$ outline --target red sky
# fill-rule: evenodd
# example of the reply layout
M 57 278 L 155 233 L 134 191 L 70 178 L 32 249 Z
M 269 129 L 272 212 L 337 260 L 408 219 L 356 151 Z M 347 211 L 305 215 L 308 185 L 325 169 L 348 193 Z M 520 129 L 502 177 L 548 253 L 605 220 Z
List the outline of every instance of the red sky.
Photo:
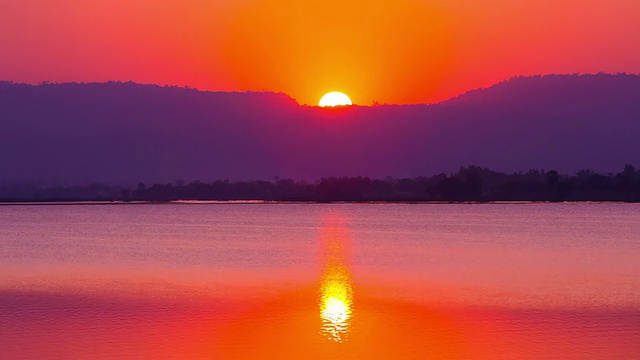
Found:
M 511 76 L 553 73 L 640 72 L 640 0 L 388 0 L 349 1 L 345 0 L 64 0 L 0 0 L 0 79 L 29 83 L 78 81 L 83 82 L 114 80 L 192 86 L 200 89 L 234 91 L 264 90 L 285 92 L 304 104 L 316 104 L 324 93 L 333 90 L 346 92 L 355 103 L 367 105 L 375 101 L 382 103 L 417 103 L 438 101 L 471 89 L 490 85 Z

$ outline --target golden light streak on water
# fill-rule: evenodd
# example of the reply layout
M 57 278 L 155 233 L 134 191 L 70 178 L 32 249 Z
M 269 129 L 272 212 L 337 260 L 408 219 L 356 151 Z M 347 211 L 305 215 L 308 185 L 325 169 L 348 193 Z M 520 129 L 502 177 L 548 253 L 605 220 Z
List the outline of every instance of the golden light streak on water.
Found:
M 332 227 L 327 229 L 327 233 L 323 240 L 323 263 L 324 267 L 320 289 L 320 317 L 322 321 L 322 332 L 325 337 L 330 340 L 341 343 L 347 340 L 353 312 L 353 288 L 350 273 L 345 260 L 345 243 L 347 240 L 342 229 Z
M 352 315 L 352 288 L 348 278 L 340 269 L 327 269 L 328 274 L 326 274 L 321 287 L 321 301 L 320 316 L 322 320 L 322 333 L 329 339 L 338 342 L 346 342 Z

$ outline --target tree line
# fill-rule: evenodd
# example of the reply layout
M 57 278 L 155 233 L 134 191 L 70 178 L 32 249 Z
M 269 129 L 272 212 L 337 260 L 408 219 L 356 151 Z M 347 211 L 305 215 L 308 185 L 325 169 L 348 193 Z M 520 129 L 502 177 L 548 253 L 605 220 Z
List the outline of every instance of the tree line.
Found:
M 276 178 L 271 181 L 241 181 L 219 180 L 210 183 L 198 181 L 188 183 L 181 181 L 165 184 L 139 184 L 135 187 L 115 186 L 103 184 L 40 187 L 32 184 L 0 184 L 0 202 L 43 201 L 163 201 L 186 200 L 249 200 L 326 202 L 339 201 L 362 202 L 372 201 L 427 202 L 432 201 L 445 202 L 536 201 L 617 201 L 640 202 L 640 171 L 627 164 L 620 173 L 603 175 L 590 170 L 582 170 L 572 175 L 560 174 L 556 171 L 532 170 L 510 174 L 503 173 L 476 166 L 461 167 L 457 173 L 436 175 L 429 177 L 372 179 L 368 177 L 330 177 L 311 182 Z

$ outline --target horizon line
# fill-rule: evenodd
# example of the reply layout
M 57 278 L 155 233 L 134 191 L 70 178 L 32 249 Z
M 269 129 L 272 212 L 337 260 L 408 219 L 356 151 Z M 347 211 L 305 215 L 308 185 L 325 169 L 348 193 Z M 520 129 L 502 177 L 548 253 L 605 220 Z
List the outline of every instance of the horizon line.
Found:
M 85 82 L 70 81 L 60 82 L 52 82 L 44 80 L 39 83 L 20 82 L 9 80 L 0 80 L 0 84 L 5 83 L 12 85 L 40 86 L 57 85 L 85 85 L 108 84 L 121 84 L 126 85 L 131 84 L 145 86 L 154 86 L 160 88 L 169 88 L 187 90 L 204 93 L 245 94 L 264 94 L 283 95 L 292 100 L 300 107 L 307 107 L 328 110 L 343 109 L 351 107 L 367 107 L 390 106 L 427 106 L 440 104 L 460 97 L 475 91 L 488 89 L 503 83 L 518 79 L 536 78 L 558 76 L 600 76 L 604 75 L 609 76 L 640 76 L 640 73 L 633 73 L 621 72 L 613 73 L 600 71 L 596 73 L 554 73 L 527 75 L 514 75 L 487 86 L 469 89 L 458 94 L 445 99 L 433 102 L 413 103 L 382 103 L 375 101 L 371 104 L 367 105 L 359 104 L 355 103 L 351 105 L 332 107 L 334 108 L 323 108 L 318 105 L 306 104 L 302 104 L 295 98 L 286 92 L 274 90 L 257 90 L 253 89 L 247 90 L 223 90 L 201 89 L 186 85 L 142 83 L 131 80 L 113 80 Z

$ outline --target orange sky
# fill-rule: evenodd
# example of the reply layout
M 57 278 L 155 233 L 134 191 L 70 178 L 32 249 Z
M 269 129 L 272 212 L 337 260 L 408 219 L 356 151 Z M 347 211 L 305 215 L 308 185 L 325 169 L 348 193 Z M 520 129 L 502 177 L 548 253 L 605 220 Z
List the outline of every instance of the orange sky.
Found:
M 408 1 L 288 0 L 64 0 L 0 0 L 0 79 L 31 83 L 77 81 L 81 82 L 115 80 L 180 85 L 212 90 L 265 90 L 285 92 L 304 104 L 315 104 L 324 93 L 335 89 L 349 94 L 355 103 L 366 105 L 373 103 L 417 103 L 438 101 L 477 87 L 487 86 L 514 75 L 587 72 L 640 72 L 640 0 L 412 0 Z

